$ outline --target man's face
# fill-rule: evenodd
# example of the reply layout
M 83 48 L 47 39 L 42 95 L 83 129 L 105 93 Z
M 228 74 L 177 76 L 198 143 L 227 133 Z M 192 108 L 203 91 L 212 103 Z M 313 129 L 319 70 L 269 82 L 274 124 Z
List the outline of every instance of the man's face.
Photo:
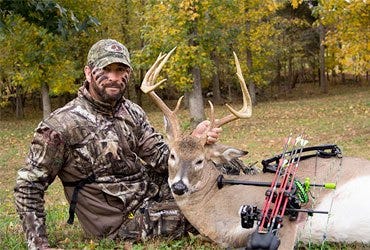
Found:
M 99 68 L 91 68 L 87 66 L 85 68 L 85 74 L 86 78 L 90 84 L 89 91 L 92 97 L 100 101 L 114 105 L 123 95 L 127 83 L 128 83 L 131 70 L 128 66 L 120 63 L 112 63 L 101 69 Z

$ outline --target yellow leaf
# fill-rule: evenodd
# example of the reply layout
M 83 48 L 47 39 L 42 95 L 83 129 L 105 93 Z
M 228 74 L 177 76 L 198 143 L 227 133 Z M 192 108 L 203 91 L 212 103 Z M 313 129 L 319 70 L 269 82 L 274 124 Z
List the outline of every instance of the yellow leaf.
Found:
M 302 2 L 302 0 L 292 0 L 291 2 L 292 6 L 294 9 L 298 8 L 298 7 Z

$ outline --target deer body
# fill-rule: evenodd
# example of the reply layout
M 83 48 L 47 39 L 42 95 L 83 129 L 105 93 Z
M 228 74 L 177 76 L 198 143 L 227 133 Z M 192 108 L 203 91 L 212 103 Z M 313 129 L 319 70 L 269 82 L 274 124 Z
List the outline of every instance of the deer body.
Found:
M 266 187 L 261 187 L 241 185 L 226 185 L 220 190 L 217 185 L 217 177 L 221 174 L 214 166 L 218 163 L 225 163 L 232 159 L 244 156 L 247 152 L 219 144 L 207 145 L 207 139 L 182 134 L 176 113 L 179 108 L 181 97 L 174 110 L 169 109 L 163 101 L 155 94 L 154 89 L 166 80 L 156 83 L 156 79 L 164 65 L 174 50 L 167 54 L 160 55 L 146 74 L 141 86 L 142 91 L 150 96 L 154 102 L 163 112 L 167 121 L 166 132 L 169 139 L 170 156 L 168 162 L 169 177 L 168 181 L 179 208 L 191 224 L 202 234 L 224 247 L 245 247 L 256 227 L 249 229 L 242 228 L 239 210 L 244 205 L 256 206 L 261 208 L 265 199 Z M 278 236 L 281 240 L 280 249 L 293 249 L 296 238 L 306 242 L 310 241 L 319 242 L 323 240 L 324 232 L 328 241 L 361 242 L 370 244 L 370 202 L 366 201 L 370 187 L 370 161 L 358 158 L 344 157 L 343 159 L 333 158 L 328 159 L 312 158 L 300 162 L 296 177 L 303 182 L 306 177 L 310 177 L 311 183 L 322 184 L 328 182 L 337 182 L 337 190 L 326 190 L 322 188 L 311 188 L 312 198 L 305 208 L 330 212 L 329 216 L 325 214 L 314 214 L 307 224 L 307 215 L 301 212 L 296 221 L 289 221 L 288 217 L 283 220 L 283 226 L 278 232 Z M 211 103 L 211 127 L 219 127 L 237 119 L 244 119 L 252 116 L 252 106 L 250 97 L 243 77 L 238 59 L 234 52 L 235 62 L 238 76 L 243 95 L 243 107 L 238 111 L 227 105 L 231 113 L 217 121 L 214 117 L 213 105 Z M 248 181 L 272 182 L 273 174 L 265 174 L 235 176 L 226 178 L 238 178 Z
M 325 233 L 328 241 L 359 242 L 370 243 L 370 216 L 367 211 L 370 211 L 370 203 L 365 201 L 366 193 L 370 188 L 370 161 L 358 158 L 344 157 L 341 164 L 341 159 L 334 158 L 326 159 L 314 158 L 300 162 L 297 178 L 303 180 L 308 177 L 317 184 L 328 182 L 337 182 L 337 190 L 326 190 L 322 188 L 312 188 L 311 192 L 316 199 L 311 198 L 308 208 L 323 211 L 330 211 L 330 218 L 325 214 L 315 214 L 310 218 L 310 222 L 306 223 L 307 215 L 300 213 L 298 220 L 292 222 L 286 217 L 279 235 L 281 242 L 280 249 L 293 249 L 296 238 L 304 242 L 321 242 Z M 217 177 L 221 174 L 214 166 L 211 159 L 207 159 L 202 166 L 197 168 L 192 165 L 185 166 L 173 161 L 169 160 L 169 183 L 173 190 L 176 201 L 184 215 L 195 228 L 204 235 L 224 247 L 241 247 L 246 246 L 248 238 L 256 228 L 248 229 L 242 228 L 241 224 L 240 209 L 242 205 L 253 205 L 261 208 L 265 198 L 266 187 L 260 187 L 241 185 L 226 185 L 220 190 L 217 186 Z M 247 181 L 255 181 L 268 182 L 272 180 L 274 174 L 264 173 L 255 175 L 227 176 L 228 180 L 232 178 Z M 178 182 L 186 183 L 187 192 L 180 195 L 176 194 L 176 186 Z M 173 152 L 178 159 L 185 159 L 191 156 L 186 156 L 178 152 Z M 194 151 L 189 153 L 193 156 L 196 155 Z M 224 153 L 218 152 L 219 156 Z

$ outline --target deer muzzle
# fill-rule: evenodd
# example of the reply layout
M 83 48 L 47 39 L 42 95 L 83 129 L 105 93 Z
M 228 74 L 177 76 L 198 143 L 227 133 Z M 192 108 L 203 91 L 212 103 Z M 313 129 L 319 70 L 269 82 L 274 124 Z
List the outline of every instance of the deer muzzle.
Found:
M 186 186 L 182 180 L 181 180 L 177 182 L 176 182 L 171 185 L 171 189 L 173 193 L 177 195 L 181 195 L 185 194 L 188 190 L 187 186 Z

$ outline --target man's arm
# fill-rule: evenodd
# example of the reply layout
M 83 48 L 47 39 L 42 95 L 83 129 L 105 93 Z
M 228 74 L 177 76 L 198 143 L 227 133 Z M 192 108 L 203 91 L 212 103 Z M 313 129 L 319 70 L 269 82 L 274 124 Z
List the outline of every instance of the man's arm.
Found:
M 23 228 L 26 236 L 29 249 L 43 249 L 48 247 L 45 223 L 44 198 L 44 193 L 47 188 L 54 180 L 61 166 L 64 149 L 64 144 L 59 134 L 47 127 L 41 125 L 36 131 L 30 149 L 26 162 L 26 166 L 18 171 L 14 193 L 17 211 L 22 221 Z
M 168 146 L 163 137 L 160 133 L 156 132 L 149 122 L 146 117 L 141 124 L 141 135 L 139 139 L 139 149 L 138 156 L 142 159 L 148 164 L 154 168 L 158 172 L 163 172 L 167 170 L 167 163 L 169 155 L 169 150 Z

